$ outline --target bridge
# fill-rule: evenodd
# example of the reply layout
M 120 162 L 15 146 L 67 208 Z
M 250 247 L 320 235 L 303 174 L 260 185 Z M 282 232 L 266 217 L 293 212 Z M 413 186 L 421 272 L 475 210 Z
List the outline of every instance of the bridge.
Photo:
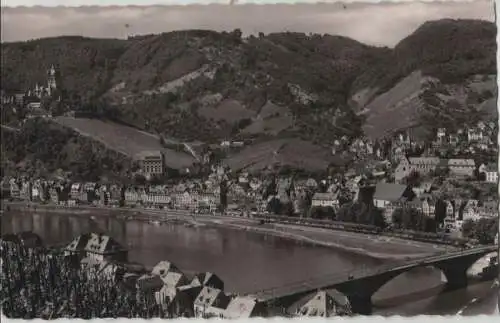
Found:
M 467 270 L 478 260 L 487 254 L 498 251 L 498 246 L 490 245 L 462 250 L 440 253 L 423 258 L 417 258 L 395 264 L 384 265 L 379 267 L 343 272 L 263 290 L 251 295 L 274 306 L 287 307 L 307 295 L 322 289 L 335 289 L 346 296 L 354 313 L 367 315 L 372 313 L 372 306 L 371 297 L 385 284 L 397 276 L 414 268 L 432 266 L 441 270 L 447 281 L 447 287 L 451 289 L 457 289 L 466 287 L 468 283 Z

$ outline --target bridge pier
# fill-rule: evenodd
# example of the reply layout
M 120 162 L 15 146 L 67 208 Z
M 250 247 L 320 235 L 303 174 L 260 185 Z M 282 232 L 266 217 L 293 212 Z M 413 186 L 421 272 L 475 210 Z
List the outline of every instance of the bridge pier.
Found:
M 459 289 L 467 287 L 468 283 L 467 271 L 468 267 L 462 266 L 449 266 L 441 269 L 446 279 L 446 287 L 451 290 Z
M 371 315 L 373 310 L 373 305 L 371 300 L 371 296 L 363 295 L 348 295 L 347 298 L 348 299 L 353 313 L 359 314 L 362 315 Z

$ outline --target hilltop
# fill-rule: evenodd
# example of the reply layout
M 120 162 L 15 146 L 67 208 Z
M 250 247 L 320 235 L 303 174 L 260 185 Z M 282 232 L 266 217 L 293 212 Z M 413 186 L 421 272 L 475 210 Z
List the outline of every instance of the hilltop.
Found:
M 476 20 L 454 20 L 447 19 L 425 23 L 393 48 L 369 46 L 345 37 L 284 32 L 243 38 L 239 29 L 229 33 L 199 30 L 181 31 L 135 37 L 124 40 L 94 39 L 69 36 L 1 44 L 2 64 L 1 74 L 2 90 L 13 92 L 32 88 L 36 82 L 45 82 L 47 68 L 54 63 L 58 71 L 58 94 L 62 99 L 64 108 L 89 113 L 98 119 L 118 122 L 152 134 L 187 141 L 219 142 L 226 139 L 297 140 L 328 150 L 333 141 L 342 136 L 352 138 L 365 134 L 373 138 L 379 138 L 397 130 L 415 128 L 428 132 L 439 126 L 437 119 L 456 124 L 495 116 L 494 101 L 497 92 L 494 79 L 496 74 L 496 28 L 494 23 Z M 313 158 L 324 158 L 321 154 Z

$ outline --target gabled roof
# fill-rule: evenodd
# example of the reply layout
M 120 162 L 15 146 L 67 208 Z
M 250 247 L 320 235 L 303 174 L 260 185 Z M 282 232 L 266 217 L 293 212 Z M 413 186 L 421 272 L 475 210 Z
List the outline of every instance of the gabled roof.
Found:
M 337 194 L 335 193 L 320 193 L 318 192 L 314 194 L 312 199 L 314 200 L 318 200 L 327 201 L 336 200 L 337 198 Z
M 338 307 L 344 308 L 348 303 L 347 299 L 339 293 L 334 293 L 336 292 L 331 290 L 329 291 L 319 291 L 316 293 L 305 297 L 298 301 L 291 309 L 291 310 L 295 309 L 297 314 L 301 316 L 320 316 L 327 317 L 332 316 L 337 314 Z
M 448 166 L 466 166 L 475 167 L 475 161 L 472 159 L 449 159 L 448 162 Z
M 204 273 L 200 273 L 196 275 L 193 279 L 191 283 L 191 285 L 196 286 L 206 286 L 222 290 L 224 289 L 224 282 L 216 275 L 210 272 L 206 272 Z
M 224 314 L 224 318 L 232 319 L 236 319 L 249 318 L 251 317 L 258 302 L 255 298 L 244 296 L 237 296 L 230 301 L 226 309 Z
M 170 271 L 165 275 L 160 276 L 164 284 L 173 287 L 178 287 L 176 286 L 187 284 L 188 281 L 184 274 Z
M 163 156 L 161 151 L 159 150 L 147 150 L 137 153 L 135 157 L 138 159 L 141 159 L 151 157 L 162 158 Z
M 66 246 L 65 250 L 72 251 L 83 251 L 88 243 L 89 238 L 90 240 L 90 235 L 89 233 L 85 233 L 75 238 L 71 243 Z
M 97 233 L 91 233 L 88 241 L 85 247 L 85 251 L 100 254 L 105 254 L 125 250 L 121 245 L 109 236 Z
M 407 159 L 409 160 L 410 164 L 415 165 L 431 165 L 436 166 L 439 164 L 440 164 L 441 159 L 437 157 L 411 157 Z
M 136 284 L 137 288 L 144 290 L 155 290 L 155 291 L 159 290 L 164 286 L 163 282 L 159 276 L 146 274 L 144 275 L 143 275 L 137 279 Z
M 200 292 L 194 301 L 194 304 L 197 305 L 206 307 L 210 307 L 215 306 L 216 302 L 219 298 L 224 298 L 226 297 L 222 290 L 213 288 L 206 286 L 200 291 Z
M 485 171 L 488 172 L 498 172 L 498 164 L 496 163 L 487 163 L 489 164 L 485 165 Z
M 380 182 L 376 184 L 375 192 L 373 198 L 377 200 L 382 200 L 394 202 L 404 197 L 403 195 L 407 189 L 407 186 L 398 184 L 390 183 Z

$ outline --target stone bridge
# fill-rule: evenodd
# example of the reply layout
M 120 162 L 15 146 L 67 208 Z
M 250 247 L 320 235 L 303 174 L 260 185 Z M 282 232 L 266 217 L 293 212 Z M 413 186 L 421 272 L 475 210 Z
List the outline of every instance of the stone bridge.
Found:
M 466 287 L 468 282 L 467 271 L 477 260 L 489 253 L 498 251 L 498 246 L 482 246 L 463 250 L 440 253 L 423 258 L 418 258 L 395 264 L 391 264 L 369 269 L 349 271 L 325 276 L 259 291 L 251 294 L 258 299 L 270 303 L 276 306 L 287 307 L 308 294 L 313 293 L 321 289 L 335 289 L 348 297 L 353 313 L 369 315 L 372 311 L 372 305 L 371 298 L 381 287 L 394 278 L 403 273 L 418 267 L 432 266 L 441 270 L 446 278 L 448 288 L 457 289 Z

